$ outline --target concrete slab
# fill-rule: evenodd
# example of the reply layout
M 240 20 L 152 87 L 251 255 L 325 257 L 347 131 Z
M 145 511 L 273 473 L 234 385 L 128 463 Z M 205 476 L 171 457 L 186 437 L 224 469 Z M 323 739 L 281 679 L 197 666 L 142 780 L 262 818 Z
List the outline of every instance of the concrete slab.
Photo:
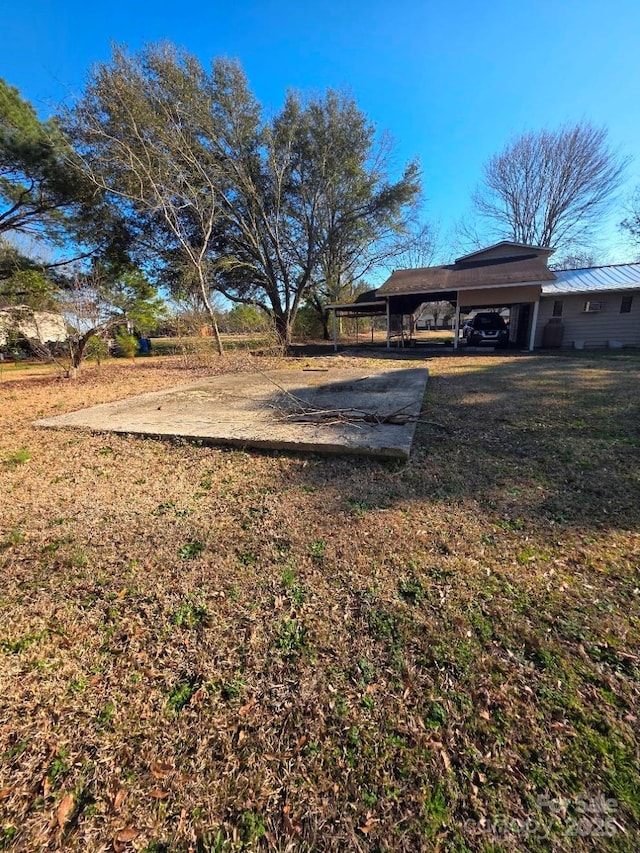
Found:
M 36 425 L 46 427 L 77 427 L 91 430 L 162 437 L 176 436 L 218 444 L 301 451 L 408 458 L 424 394 L 428 373 L 425 367 L 384 370 L 328 368 L 315 370 L 286 370 L 217 376 L 168 390 L 146 394 L 38 421 Z

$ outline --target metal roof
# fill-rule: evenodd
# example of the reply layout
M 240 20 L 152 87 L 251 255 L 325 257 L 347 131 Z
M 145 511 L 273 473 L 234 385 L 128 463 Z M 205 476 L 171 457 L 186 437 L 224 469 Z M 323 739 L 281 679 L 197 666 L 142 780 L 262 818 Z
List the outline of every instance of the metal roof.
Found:
M 636 289 L 640 289 L 640 263 L 634 263 L 579 269 L 555 271 L 556 281 L 543 284 L 542 295 L 553 295 Z

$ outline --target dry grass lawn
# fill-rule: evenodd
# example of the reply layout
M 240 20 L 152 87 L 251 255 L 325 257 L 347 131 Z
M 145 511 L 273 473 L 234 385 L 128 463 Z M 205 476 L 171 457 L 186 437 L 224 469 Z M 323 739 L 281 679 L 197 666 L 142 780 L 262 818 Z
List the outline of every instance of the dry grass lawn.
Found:
M 204 371 L 248 369 L 247 357 L 237 353 L 204 368 L 175 356 L 86 368 L 75 383 L 46 376 L 0 383 L 0 849 L 104 851 L 510 851 L 637 850 L 640 846 L 639 738 L 640 692 L 640 422 L 637 415 L 640 359 L 637 355 L 510 356 L 488 355 L 431 358 L 424 419 L 418 429 L 411 463 L 253 452 L 32 427 L 34 419 L 189 381 Z M 330 363 L 354 363 L 343 355 Z

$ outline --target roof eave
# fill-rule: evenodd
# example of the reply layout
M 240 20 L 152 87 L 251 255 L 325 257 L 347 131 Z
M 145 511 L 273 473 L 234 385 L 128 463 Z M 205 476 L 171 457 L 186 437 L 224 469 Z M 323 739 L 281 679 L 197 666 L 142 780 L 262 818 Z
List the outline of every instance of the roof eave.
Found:
M 556 289 L 555 285 L 553 290 L 545 293 L 543 288 L 542 296 L 570 296 L 574 295 L 579 296 L 590 295 L 620 293 L 627 291 L 636 291 L 640 290 L 640 283 L 635 285 L 631 284 L 621 285 L 617 287 L 613 286 L 606 287 L 602 286 L 583 289 Z

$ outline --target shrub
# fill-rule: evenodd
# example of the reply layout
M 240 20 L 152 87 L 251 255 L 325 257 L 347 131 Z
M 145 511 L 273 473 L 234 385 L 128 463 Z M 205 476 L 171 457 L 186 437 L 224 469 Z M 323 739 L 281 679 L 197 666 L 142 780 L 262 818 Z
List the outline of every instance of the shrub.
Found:
M 130 358 L 134 358 L 138 351 L 139 345 L 137 338 L 125 329 L 119 329 L 115 335 L 115 339 L 118 350 L 125 357 Z

